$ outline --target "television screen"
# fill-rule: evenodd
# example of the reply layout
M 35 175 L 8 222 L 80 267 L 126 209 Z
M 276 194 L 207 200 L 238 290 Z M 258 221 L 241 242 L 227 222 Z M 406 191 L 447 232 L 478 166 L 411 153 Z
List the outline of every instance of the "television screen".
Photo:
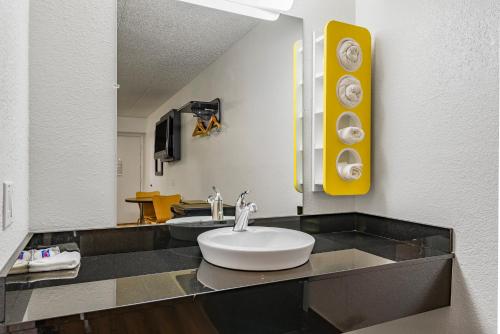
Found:
M 156 123 L 155 136 L 155 149 L 154 158 L 159 160 L 168 162 L 173 161 L 180 160 L 180 122 L 181 120 L 179 111 L 175 110 L 171 110 Z
M 161 159 L 161 157 L 157 157 L 156 154 L 165 151 L 166 147 L 167 139 L 167 120 L 162 120 L 164 121 L 160 121 L 156 124 L 155 135 L 155 151 L 154 149 L 156 159 Z

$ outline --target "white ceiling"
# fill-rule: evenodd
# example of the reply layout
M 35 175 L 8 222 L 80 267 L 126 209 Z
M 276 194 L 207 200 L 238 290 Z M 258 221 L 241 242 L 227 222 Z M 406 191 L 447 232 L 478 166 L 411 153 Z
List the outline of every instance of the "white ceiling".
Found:
M 118 93 L 118 116 L 146 117 L 193 79 L 204 69 L 228 49 L 232 44 L 240 39 L 259 22 L 255 19 L 193 5 L 173 0 L 118 0 L 118 82 L 120 86 Z

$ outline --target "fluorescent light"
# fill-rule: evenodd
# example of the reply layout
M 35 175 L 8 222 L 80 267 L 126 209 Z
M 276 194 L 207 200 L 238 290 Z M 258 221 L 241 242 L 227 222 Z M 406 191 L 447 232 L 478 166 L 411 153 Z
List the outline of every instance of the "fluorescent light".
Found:
M 290 10 L 293 4 L 293 0 L 229 0 L 229 1 L 252 7 L 255 7 L 267 10 L 278 12 L 284 12 Z
M 178 0 L 184 2 L 220 10 L 261 19 L 271 21 L 277 20 L 280 14 L 279 12 L 275 12 L 260 8 L 248 6 L 240 3 L 234 2 L 227 0 Z

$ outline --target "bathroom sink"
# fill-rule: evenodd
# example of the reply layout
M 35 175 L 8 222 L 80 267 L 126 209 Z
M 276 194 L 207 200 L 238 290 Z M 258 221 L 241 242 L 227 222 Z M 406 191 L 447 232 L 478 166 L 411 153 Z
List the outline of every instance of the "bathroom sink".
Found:
M 231 227 L 218 229 L 205 232 L 199 235 L 197 240 L 205 260 L 215 265 L 231 269 L 254 271 L 267 271 L 287 269 L 299 266 L 308 261 L 315 242 L 313 237 L 303 232 L 287 229 L 270 227 L 254 226 L 249 226 L 246 231 L 240 232 L 234 232 Z

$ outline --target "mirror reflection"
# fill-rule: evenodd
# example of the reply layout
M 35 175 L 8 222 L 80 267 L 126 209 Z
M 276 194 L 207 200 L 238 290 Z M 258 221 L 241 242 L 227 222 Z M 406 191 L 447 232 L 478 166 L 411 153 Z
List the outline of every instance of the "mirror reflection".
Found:
M 243 191 L 248 190 L 245 201 L 256 203 L 251 208 L 251 217 L 289 216 L 302 212 L 302 20 L 284 15 L 272 22 L 175 1 L 119 0 L 118 5 L 118 114 L 117 125 L 117 209 L 118 225 L 123 227 L 141 224 L 173 223 L 208 220 L 234 219 L 236 201 Z

